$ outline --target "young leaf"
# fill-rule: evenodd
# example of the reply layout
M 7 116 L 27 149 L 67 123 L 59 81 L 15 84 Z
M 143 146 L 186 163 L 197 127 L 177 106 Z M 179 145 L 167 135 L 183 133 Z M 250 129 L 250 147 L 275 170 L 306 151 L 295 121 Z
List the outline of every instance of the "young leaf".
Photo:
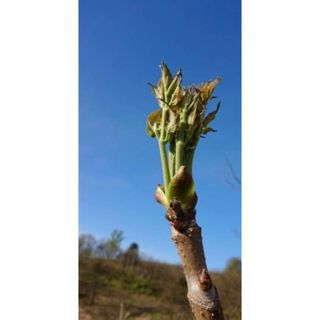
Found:
M 147 134 L 151 137 L 155 137 L 156 135 L 156 133 L 154 129 L 155 128 L 154 124 L 160 124 L 161 121 L 162 111 L 163 110 L 159 109 L 155 111 L 151 113 L 150 113 L 147 119 L 147 124 L 146 128 Z
M 172 81 L 169 87 L 168 86 L 167 95 L 168 97 L 172 97 L 171 96 L 178 86 L 179 88 L 182 80 L 182 74 L 181 70 L 179 70 Z
M 202 127 L 207 127 L 209 123 L 213 121 L 215 119 L 216 115 L 218 112 L 220 108 L 220 101 L 217 105 L 216 109 L 208 114 L 204 119 L 202 125 L 204 126 Z
M 218 131 L 210 127 L 206 127 L 202 129 L 201 134 L 205 134 L 204 135 L 208 133 L 209 132 L 216 132 Z
M 170 71 L 166 64 L 163 61 L 162 64 L 160 66 L 162 74 L 161 80 L 164 85 L 165 89 L 166 87 L 167 89 L 172 81 L 172 76 Z
M 219 77 L 212 81 L 208 81 L 201 86 L 196 87 L 195 89 L 200 93 L 201 99 L 205 104 L 210 100 L 213 92 L 216 86 L 221 82 L 222 78 L 220 77 Z

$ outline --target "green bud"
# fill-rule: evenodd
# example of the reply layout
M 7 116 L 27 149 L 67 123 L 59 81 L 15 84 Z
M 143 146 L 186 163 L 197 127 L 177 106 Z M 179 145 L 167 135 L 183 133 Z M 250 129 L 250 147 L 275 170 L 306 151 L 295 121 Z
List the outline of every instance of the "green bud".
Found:
M 180 201 L 182 209 L 189 209 L 193 204 L 195 200 L 195 191 L 193 179 L 191 174 L 187 170 L 186 166 L 180 166 L 180 168 L 172 179 L 168 186 L 167 197 L 166 197 L 169 202 L 174 199 Z
M 157 202 L 161 204 L 167 209 L 169 208 L 169 203 L 165 195 L 163 188 L 163 186 L 159 185 L 158 184 L 155 194 L 155 198 Z

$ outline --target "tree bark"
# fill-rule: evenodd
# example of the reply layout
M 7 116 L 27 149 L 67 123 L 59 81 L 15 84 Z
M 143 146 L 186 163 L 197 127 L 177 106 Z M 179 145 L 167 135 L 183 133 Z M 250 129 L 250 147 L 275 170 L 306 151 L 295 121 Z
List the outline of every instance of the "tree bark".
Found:
M 196 320 L 224 320 L 224 317 L 217 289 L 213 284 L 207 269 L 202 241 L 201 229 L 197 224 L 195 218 L 195 209 L 188 213 L 183 213 L 179 206 L 174 205 L 168 210 L 167 217 L 172 226 L 172 239 L 176 247 L 181 260 L 187 283 L 188 291 L 187 296 L 193 313 Z

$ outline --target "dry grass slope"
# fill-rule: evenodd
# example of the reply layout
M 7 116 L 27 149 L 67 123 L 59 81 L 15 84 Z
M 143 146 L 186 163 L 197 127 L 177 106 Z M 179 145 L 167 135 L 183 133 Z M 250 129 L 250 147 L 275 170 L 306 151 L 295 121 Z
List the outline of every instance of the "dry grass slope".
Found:
M 186 296 L 187 289 L 182 269 L 178 266 L 148 261 L 141 261 L 134 265 L 126 265 L 120 260 L 113 260 L 79 257 L 79 320 L 186 320 L 193 320 Z M 226 320 L 241 320 L 241 273 L 233 270 L 227 270 L 222 273 L 213 273 L 212 278 L 219 291 L 221 298 Z

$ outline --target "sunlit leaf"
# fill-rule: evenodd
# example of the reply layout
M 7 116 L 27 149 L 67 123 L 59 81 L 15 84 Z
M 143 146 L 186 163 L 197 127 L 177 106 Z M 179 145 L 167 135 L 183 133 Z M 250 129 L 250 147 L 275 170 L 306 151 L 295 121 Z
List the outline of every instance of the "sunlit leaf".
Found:
M 147 124 L 146 128 L 147 134 L 151 137 L 155 137 L 154 124 L 160 124 L 161 121 L 162 111 L 163 110 L 159 109 L 155 111 L 151 113 L 150 113 L 147 119 Z
M 208 81 L 202 85 L 200 86 L 195 87 L 195 90 L 200 93 L 201 99 L 204 103 L 208 102 L 211 98 L 213 92 L 216 86 L 221 82 L 222 78 L 219 77 L 212 81 Z

